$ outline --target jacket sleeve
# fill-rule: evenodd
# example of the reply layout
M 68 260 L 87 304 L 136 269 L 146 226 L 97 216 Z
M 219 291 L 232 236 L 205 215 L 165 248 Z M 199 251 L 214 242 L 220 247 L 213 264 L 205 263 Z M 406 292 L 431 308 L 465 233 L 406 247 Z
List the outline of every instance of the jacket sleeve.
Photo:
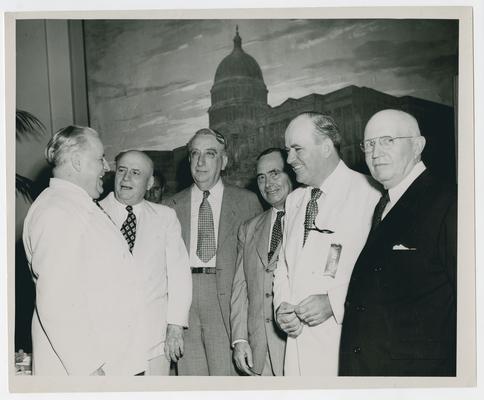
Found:
M 237 340 L 248 340 L 248 332 L 247 328 L 248 314 L 248 302 L 247 285 L 244 270 L 244 250 L 247 231 L 247 224 L 245 223 L 240 226 L 238 233 L 237 255 L 236 264 L 236 270 L 232 287 L 230 320 L 231 328 L 231 343 Z
M 169 222 L 167 226 L 166 241 L 166 259 L 168 283 L 168 303 L 167 320 L 168 324 L 173 324 L 188 327 L 188 319 L 192 298 L 192 280 L 189 263 L 189 259 L 186 248 L 181 235 L 181 227 L 177 217 L 173 210 L 169 210 L 168 218 Z
M 83 253 L 87 250 L 80 245 L 79 235 L 84 234 L 84 227 L 81 220 L 67 211 L 55 209 L 38 215 L 32 223 L 24 225 L 24 242 L 36 281 L 36 308 L 41 325 L 52 347 L 69 375 L 89 375 L 104 364 L 105 360 L 100 359 L 98 353 L 97 338 L 90 323 L 88 294 L 84 283 L 85 277 L 85 269 Z

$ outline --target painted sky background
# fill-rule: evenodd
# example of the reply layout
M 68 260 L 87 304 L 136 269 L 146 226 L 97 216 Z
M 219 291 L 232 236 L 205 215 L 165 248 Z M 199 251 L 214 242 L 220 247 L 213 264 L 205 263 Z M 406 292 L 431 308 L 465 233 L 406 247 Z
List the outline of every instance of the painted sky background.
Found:
M 110 161 L 120 151 L 130 148 L 168 150 L 184 145 L 197 129 L 208 126 L 208 109 L 210 105 L 210 93 L 216 69 L 221 60 L 232 51 L 235 27 L 238 23 L 244 50 L 259 62 L 268 90 L 268 103 L 276 107 L 289 97 L 298 98 L 311 93 L 327 93 L 349 85 L 366 86 L 396 96 L 409 95 L 451 105 L 453 96 L 453 77 L 457 74 L 458 52 L 458 22 L 450 20 L 173 20 L 136 20 L 130 21 L 92 20 L 85 22 L 88 88 L 91 125 L 100 131 L 106 146 L 106 153 Z

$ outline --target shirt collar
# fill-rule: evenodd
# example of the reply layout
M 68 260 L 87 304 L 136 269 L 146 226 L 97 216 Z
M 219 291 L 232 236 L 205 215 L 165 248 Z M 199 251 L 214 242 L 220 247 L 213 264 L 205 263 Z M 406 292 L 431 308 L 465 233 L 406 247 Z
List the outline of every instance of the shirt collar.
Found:
M 111 196 L 112 196 L 113 202 L 115 205 L 117 207 L 127 212 L 126 208 L 127 206 L 126 204 L 122 203 L 118 200 L 117 199 L 113 191 L 108 195 Z M 145 200 L 143 198 L 140 202 L 132 206 L 133 208 L 133 213 L 138 216 L 141 209 L 142 205 Z
M 344 172 L 345 168 L 345 163 L 341 160 L 340 159 L 336 167 L 333 171 L 324 181 L 320 187 L 321 191 L 325 194 L 329 193 L 336 184 L 337 186 L 343 177 Z
M 412 169 L 408 175 L 398 184 L 394 187 L 388 190 L 390 201 L 392 204 L 396 203 L 399 199 L 418 176 L 425 171 L 426 167 L 422 161 L 419 161 Z
M 78 196 L 84 197 L 86 200 L 93 201 L 94 199 L 81 187 L 76 184 L 71 182 L 64 179 L 58 178 L 52 177 L 54 178 L 50 178 L 49 185 L 51 188 L 69 192 L 74 193 Z
M 222 197 L 223 193 L 223 184 L 222 179 L 219 178 L 219 179 L 215 185 L 210 189 L 209 190 L 210 194 L 209 198 L 211 198 L 221 202 Z M 203 196 L 203 191 L 199 189 L 197 185 L 193 183 L 192 190 L 192 195 L 197 199 L 201 199 Z

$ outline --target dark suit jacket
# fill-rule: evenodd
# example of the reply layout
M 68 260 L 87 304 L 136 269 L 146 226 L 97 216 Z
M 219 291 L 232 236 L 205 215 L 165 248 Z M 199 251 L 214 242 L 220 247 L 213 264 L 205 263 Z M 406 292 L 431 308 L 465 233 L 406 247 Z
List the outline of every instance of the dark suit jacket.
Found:
M 378 226 L 369 236 L 354 268 L 347 293 L 340 348 L 339 375 L 352 376 L 455 376 L 456 356 L 456 246 L 457 202 L 455 190 L 433 180 L 428 171 L 424 171 L 411 185 Z
M 236 273 L 233 284 L 231 306 L 231 320 L 232 336 L 231 341 L 242 339 L 249 341 L 253 357 L 254 371 L 261 374 L 263 370 L 268 350 L 269 351 L 275 375 L 279 376 L 283 374 L 283 365 L 286 335 L 277 326 L 274 320 L 273 307 L 273 274 L 277 264 L 278 249 L 270 261 L 268 259 L 269 238 L 271 225 L 271 209 L 261 214 L 241 225 L 238 236 L 238 249 Z
M 241 224 L 261 212 L 262 208 L 257 196 L 253 192 L 224 183 L 224 188 L 219 223 L 216 258 L 216 277 L 217 293 L 221 312 L 228 336 L 230 337 L 230 303 L 232 284 L 235 272 L 235 268 L 237 252 L 237 233 Z M 181 225 L 182 231 L 182 236 L 189 253 L 190 251 L 190 233 L 191 195 L 191 186 L 170 198 L 166 204 L 175 210 Z

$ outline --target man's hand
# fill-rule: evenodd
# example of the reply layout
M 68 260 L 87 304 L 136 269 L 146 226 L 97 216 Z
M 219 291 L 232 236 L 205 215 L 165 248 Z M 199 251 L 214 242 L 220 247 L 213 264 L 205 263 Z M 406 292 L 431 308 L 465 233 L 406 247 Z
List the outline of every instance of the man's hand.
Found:
M 236 365 L 238 369 L 246 375 L 254 376 L 258 375 L 251 370 L 253 368 L 253 364 L 252 351 L 249 344 L 245 341 L 237 342 L 234 347 L 233 357 Z
M 103 371 L 102 366 L 100 367 L 90 374 L 90 376 L 105 376 L 105 372 Z
M 295 308 L 295 312 L 299 319 L 305 323 L 309 326 L 316 326 L 322 323 L 332 316 L 333 314 L 329 298 L 327 294 L 321 294 L 319 295 L 313 295 L 309 296 L 299 303 Z
M 276 320 L 281 329 L 286 332 L 289 336 L 294 338 L 298 336 L 302 332 L 303 326 L 301 322 L 296 314 L 294 305 L 290 304 L 286 302 L 282 302 L 278 308 L 276 312 Z
M 183 331 L 183 327 L 178 325 L 172 324 L 168 324 L 167 328 L 165 344 L 164 349 L 165 355 L 168 361 L 177 362 L 183 355 L 184 350 Z

